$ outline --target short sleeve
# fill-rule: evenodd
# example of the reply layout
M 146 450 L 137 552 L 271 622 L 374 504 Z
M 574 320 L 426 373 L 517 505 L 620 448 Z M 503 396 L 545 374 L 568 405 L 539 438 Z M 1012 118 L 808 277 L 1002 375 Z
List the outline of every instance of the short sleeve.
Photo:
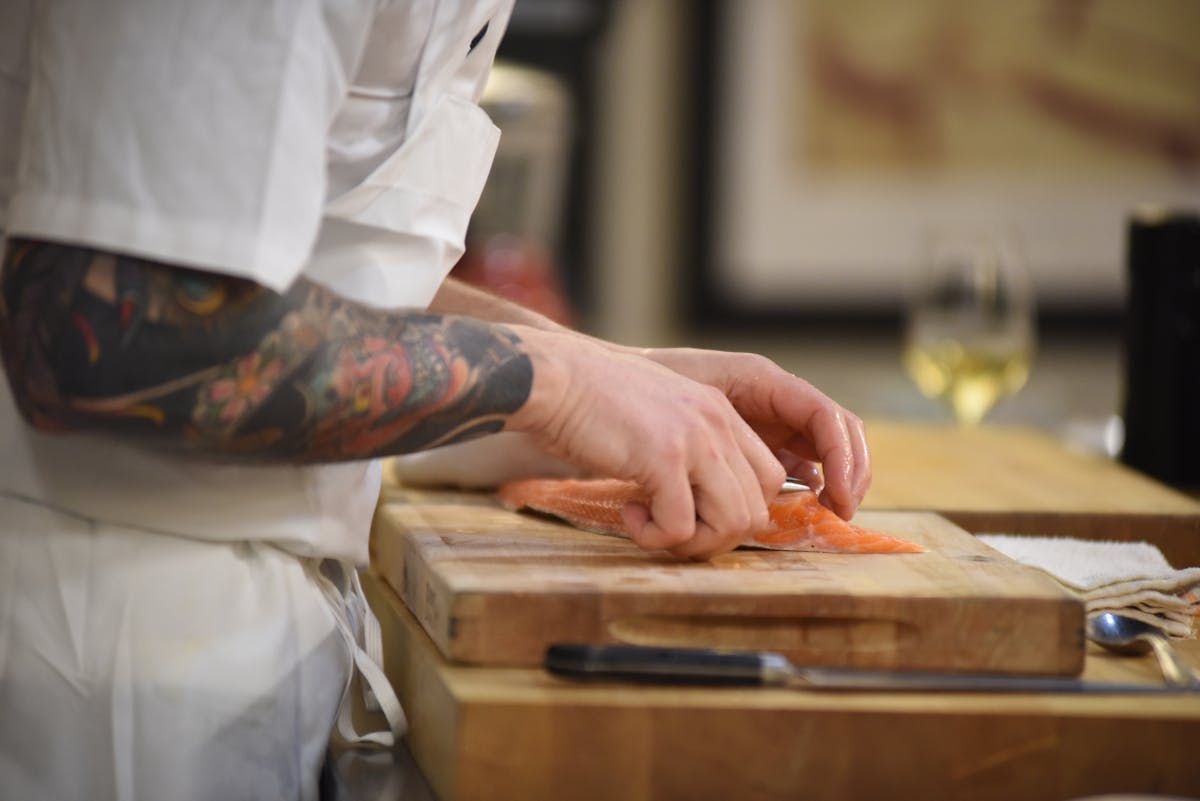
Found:
M 8 226 L 7 216 L 9 201 L 14 191 L 21 123 L 23 119 L 29 79 L 28 68 L 28 50 L 32 0 L 7 0 L 0 4 L 0 237 Z
M 382 3 L 365 47 L 362 60 L 331 128 L 328 163 L 330 186 L 325 219 L 305 275 L 358 302 L 385 307 L 424 307 L 463 252 L 465 231 L 490 170 L 500 132 L 477 103 L 512 11 L 512 0 L 393 0 Z
M 280 0 L 248 3 L 241 0 L 109 0 L 68 0 L 38 4 L 30 25 L 29 80 L 8 219 L 9 233 L 82 243 L 252 279 L 280 291 L 299 275 L 316 239 L 326 194 L 325 137 L 370 22 L 368 11 L 333 17 L 319 0 Z

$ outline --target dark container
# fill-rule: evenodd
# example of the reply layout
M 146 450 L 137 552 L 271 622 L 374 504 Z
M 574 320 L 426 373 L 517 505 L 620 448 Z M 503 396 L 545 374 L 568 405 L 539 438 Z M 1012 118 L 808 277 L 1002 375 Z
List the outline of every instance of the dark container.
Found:
M 1120 461 L 1163 482 L 1184 489 L 1200 488 L 1200 215 L 1193 211 L 1146 210 L 1134 214 L 1129 221 L 1126 260 L 1129 283 L 1124 324 L 1124 388 L 1123 411 L 1125 434 Z

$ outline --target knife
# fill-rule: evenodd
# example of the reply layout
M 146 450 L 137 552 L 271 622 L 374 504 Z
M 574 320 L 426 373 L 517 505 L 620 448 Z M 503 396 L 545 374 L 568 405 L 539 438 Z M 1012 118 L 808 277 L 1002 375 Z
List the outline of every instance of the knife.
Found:
M 1005 674 L 896 671 L 796 666 L 780 653 L 755 651 L 718 651 L 709 649 L 563 643 L 549 645 L 543 665 L 551 674 L 574 679 L 627 680 L 640 682 L 718 686 L 767 686 L 822 690 L 885 691 L 1146 694 L 1175 694 L 1198 693 L 1196 689 L 1116 682 L 1089 681 L 1073 677 L 1043 676 L 1017 676 Z

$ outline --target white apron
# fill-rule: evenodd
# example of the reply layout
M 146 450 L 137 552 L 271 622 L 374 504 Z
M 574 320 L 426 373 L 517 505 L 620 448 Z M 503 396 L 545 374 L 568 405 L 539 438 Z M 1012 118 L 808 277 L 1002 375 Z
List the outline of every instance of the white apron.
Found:
M 499 133 L 476 104 L 511 9 L 511 0 L 269 0 L 265 2 L 169 0 L 7 0 L 0 5 L 0 227 L 5 234 L 76 242 L 253 279 L 280 290 L 302 274 L 350 298 L 384 307 L 424 307 L 461 253 L 466 224 L 486 177 Z M 223 467 L 182 460 L 91 437 L 38 435 L 18 421 L 7 386 L 0 386 L 0 799 L 176 800 L 313 799 L 329 737 L 356 739 L 343 701 L 355 666 L 368 686 L 368 706 L 386 714 L 388 723 L 363 741 L 386 747 L 404 728 L 403 716 L 378 667 L 378 636 L 354 571 L 366 565 L 369 524 L 379 486 L 379 463 L 310 467 Z
M 334 718 L 350 668 L 345 642 L 321 593 L 314 592 L 308 564 L 268 544 L 194 542 L 71 517 L 36 505 L 0 498 L 0 655 L 0 794 L 6 799 L 160 799 L 315 799 L 330 721 Z

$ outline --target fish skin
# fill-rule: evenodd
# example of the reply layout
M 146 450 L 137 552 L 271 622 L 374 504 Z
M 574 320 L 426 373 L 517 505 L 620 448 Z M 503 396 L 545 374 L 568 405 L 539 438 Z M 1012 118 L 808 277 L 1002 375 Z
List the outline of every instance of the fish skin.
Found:
M 918 553 L 924 550 L 920 545 L 891 535 L 863 528 L 843 520 L 821 505 L 812 491 L 793 491 L 779 494 L 769 505 L 772 527 L 752 533 L 743 545 L 779 550 L 814 551 L 836 553 Z M 628 536 L 621 511 L 628 502 L 647 504 L 649 498 L 636 483 L 617 479 L 523 479 L 506 483 L 498 489 L 497 495 L 503 507 L 515 511 L 527 509 L 555 516 L 578 528 L 598 533 Z

